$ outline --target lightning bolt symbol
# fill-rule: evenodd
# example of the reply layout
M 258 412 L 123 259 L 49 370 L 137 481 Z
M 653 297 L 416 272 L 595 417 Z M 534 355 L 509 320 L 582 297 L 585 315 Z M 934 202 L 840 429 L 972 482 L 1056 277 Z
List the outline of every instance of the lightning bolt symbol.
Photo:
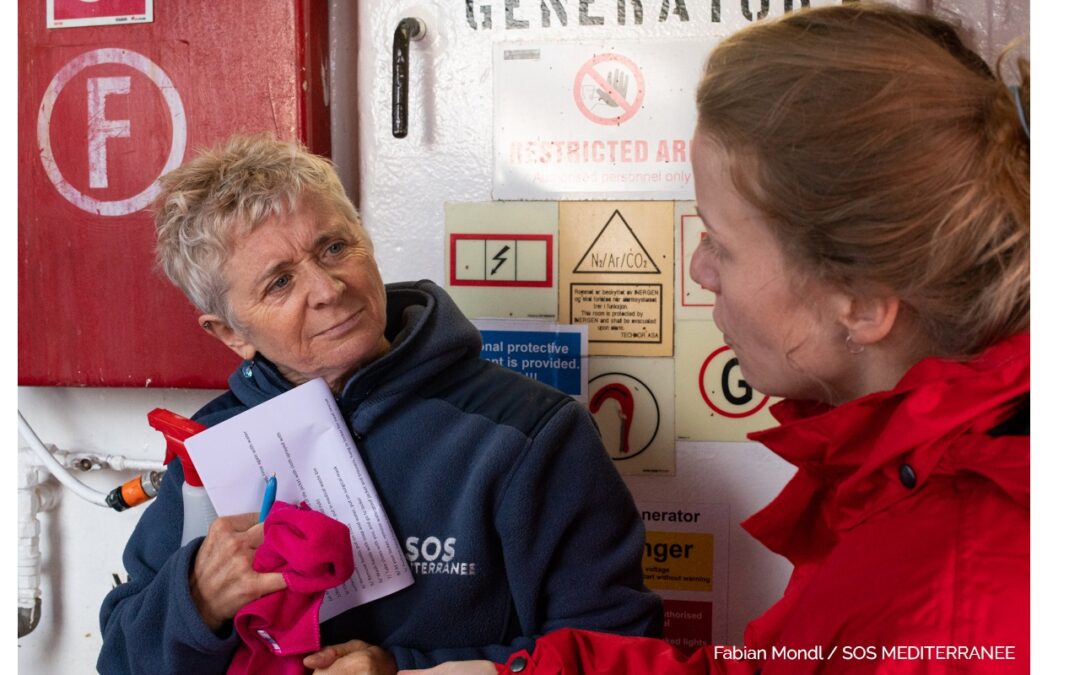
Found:
M 504 245 L 502 249 L 498 253 L 493 256 L 493 261 L 498 261 L 498 264 L 491 270 L 490 274 L 494 275 L 497 271 L 506 261 L 504 254 L 510 250 L 510 246 Z

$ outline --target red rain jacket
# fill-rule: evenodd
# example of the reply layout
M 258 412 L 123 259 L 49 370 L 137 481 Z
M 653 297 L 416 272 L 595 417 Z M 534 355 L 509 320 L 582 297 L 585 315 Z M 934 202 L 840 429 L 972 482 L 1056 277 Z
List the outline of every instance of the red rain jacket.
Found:
M 722 674 L 863 673 L 1020 673 L 1029 671 L 1029 440 L 1027 426 L 1029 383 L 1029 336 L 1025 333 L 1008 338 L 967 363 L 930 358 L 914 366 L 893 390 L 872 394 L 835 408 L 786 400 L 771 408 L 781 426 L 750 435 L 798 467 L 798 472 L 773 502 L 742 525 L 762 543 L 791 561 L 795 567 L 783 597 L 746 629 L 744 645 L 703 648 L 686 658 L 662 641 L 564 629 L 541 638 L 532 653 L 516 653 L 499 672 L 571 675 L 590 673 Z

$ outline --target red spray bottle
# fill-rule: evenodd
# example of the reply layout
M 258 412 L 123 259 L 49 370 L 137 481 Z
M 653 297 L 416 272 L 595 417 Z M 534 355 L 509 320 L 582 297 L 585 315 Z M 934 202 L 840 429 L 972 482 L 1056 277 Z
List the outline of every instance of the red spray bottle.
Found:
M 217 516 L 208 494 L 192 462 L 183 441 L 204 430 L 206 426 L 162 408 L 156 408 L 148 414 L 149 424 L 165 436 L 166 444 L 165 465 L 179 456 L 183 470 L 184 480 L 182 491 L 184 518 L 181 547 L 197 537 L 206 535 L 210 525 Z

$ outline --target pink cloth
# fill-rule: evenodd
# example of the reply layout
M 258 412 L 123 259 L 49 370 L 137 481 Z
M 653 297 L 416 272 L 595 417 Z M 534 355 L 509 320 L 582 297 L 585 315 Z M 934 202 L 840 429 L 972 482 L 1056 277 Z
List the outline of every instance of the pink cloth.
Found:
M 242 641 L 229 666 L 228 675 L 258 674 L 263 675 L 301 675 L 307 671 L 302 664 L 302 657 L 320 648 L 319 613 L 325 591 L 346 581 L 355 571 L 349 529 L 343 524 L 302 504 L 298 507 L 275 501 L 264 523 L 264 540 L 253 557 L 253 569 L 259 572 L 282 572 L 287 588 L 264 596 L 244 606 L 234 618 L 234 626 Z

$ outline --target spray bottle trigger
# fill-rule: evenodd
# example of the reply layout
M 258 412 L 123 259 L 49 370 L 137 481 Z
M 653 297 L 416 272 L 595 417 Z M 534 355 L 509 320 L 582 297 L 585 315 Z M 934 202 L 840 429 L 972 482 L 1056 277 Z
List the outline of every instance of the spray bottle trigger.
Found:
M 184 441 L 188 438 L 206 429 L 206 426 L 162 408 L 157 408 L 148 413 L 148 423 L 154 428 L 162 432 L 166 440 L 165 465 L 179 456 L 183 468 L 185 483 L 194 486 L 201 486 L 202 482 L 187 452 Z

